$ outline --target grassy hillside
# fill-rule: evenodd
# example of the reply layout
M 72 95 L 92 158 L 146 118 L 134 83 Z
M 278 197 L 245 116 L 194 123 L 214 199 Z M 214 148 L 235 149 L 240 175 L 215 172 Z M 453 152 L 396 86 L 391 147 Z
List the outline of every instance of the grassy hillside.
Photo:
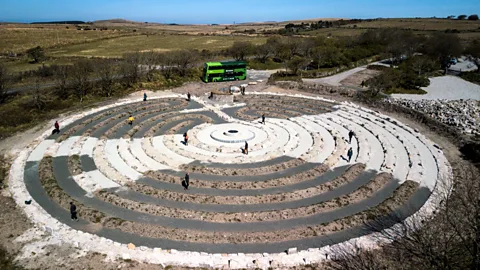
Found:
M 357 28 L 397 28 L 417 30 L 426 31 L 444 31 L 448 29 L 456 29 L 460 31 L 476 31 L 480 32 L 480 21 L 459 20 L 441 19 L 403 19 L 399 18 L 397 19 L 381 19 L 356 23 Z M 347 25 L 343 27 L 351 28 L 354 25 Z
M 265 42 L 267 38 L 261 37 L 235 36 L 206 36 L 184 35 L 137 35 L 133 36 L 115 38 L 74 45 L 65 46 L 50 50 L 48 54 L 55 57 L 66 56 L 88 56 L 111 57 L 121 57 L 125 52 L 146 51 L 157 51 L 161 52 L 184 49 L 213 50 L 218 50 L 228 48 L 236 41 L 250 41 L 254 44 L 261 44 Z

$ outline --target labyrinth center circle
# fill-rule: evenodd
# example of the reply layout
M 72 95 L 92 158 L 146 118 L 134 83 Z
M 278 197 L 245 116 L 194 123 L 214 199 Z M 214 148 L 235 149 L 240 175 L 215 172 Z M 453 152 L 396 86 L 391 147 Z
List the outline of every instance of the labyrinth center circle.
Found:
M 257 137 L 257 134 L 262 133 L 262 135 L 260 135 L 260 139 L 265 138 L 264 134 L 265 132 L 255 127 L 242 124 L 238 123 L 227 123 L 225 124 L 214 125 L 207 128 L 210 133 L 210 138 L 218 142 L 226 144 L 231 144 L 242 143 L 247 142 L 253 140 Z M 202 136 L 206 133 L 198 133 L 199 140 L 202 140 L 201 136 Z

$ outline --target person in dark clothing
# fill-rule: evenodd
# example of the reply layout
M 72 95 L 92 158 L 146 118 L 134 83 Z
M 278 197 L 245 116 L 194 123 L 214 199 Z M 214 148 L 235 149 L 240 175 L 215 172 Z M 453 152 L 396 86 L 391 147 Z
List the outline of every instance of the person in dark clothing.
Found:
M 350 162 L 353 155 L 353 149 L 350 147 L 347 153 L 348 158 L 348 162 Z
M 208 99 L 212 99 L 213 97 L 213 92 L 211 92 L 208 98 Z
M 191 95 L 188 91 L 187 96 L 187 100 L 190 101 L 191 101 Z
M 244 153 L 247 155 L 248 155 L 248 143 L 249 142 L 245 141 Z
M 350 133 L 348 134 L 349 138 L 349 143 L 351 143 L 352 138 L 355 134 L 352 130 L 348 132 Z
M 186 173 L 184 180 L 182 184 L 184 188 L 184 190 L 188 190 L 189 184 L 189 173 Z
M 52 131 L 52 135 L 55 134 L 59 134 L 60 132 L 60 127 L 58 121 L 56 121 L 54 125 L 54 130 Z
M 70 202 L 70 207 L 71 219 L 77 221 L 78 221 L 77 212 L 75 204 L 72 203 L 74 202 Z
M 188 145 L 188 134 L 186 133 L 184 133 L 183 138 L 184 136 L 184 141 L 185 145 Z
M 262 123 L 265 124 L 265 114 L 262 114 Z
M 147 95 L 145 92 L 143 96 L 143 101 L 147 101 Z

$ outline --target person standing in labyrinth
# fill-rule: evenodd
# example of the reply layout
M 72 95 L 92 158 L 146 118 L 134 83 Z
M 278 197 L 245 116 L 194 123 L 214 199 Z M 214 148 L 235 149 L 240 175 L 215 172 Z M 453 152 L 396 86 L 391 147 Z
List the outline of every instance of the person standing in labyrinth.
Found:
M 348 162 L 350 162 L 353 155 L 353 151 L 352 147 L 350 147 L 347 153 L 348 158 Z
M 262 117 L 262 123 L 265 124 L 265 115 L 263 112 Z
M 247 155 L 248 155 L 248 143 L 249 142 L 245 141 L 244 153 Z
M 350 130 L 348 135 L 349 137 L 349 144 L 351 144 L 352 137 L 356 134 L 351 130 Z
M 184 186 L 184 190 L 188 190 L 189 184 L 189 173 L 187 172 L 185 176 L 184 180 L 182 184 Z
M 70 207 L 71 219 L 75 221 L 78 221 L 76 206 L 77 205 L 73 204 L 73 202 L 70 202 Z
M 187 96 L 187 100 L 190 101 L 191 101 L 191 95 L 188 91 Z
M 128 119 L 128 123 L 129 125 L 133 125 L 134 118 L 131 114 Z
M 184 143 L 187 147 L 188 143 L 188 134 L 185 132 L 183 136 L 184 138 Z
M 60 127 L 58 121 L 56 121 L 54 125 L 54 130 L 52 131 L 52 135 L 55 134 L 59 134 L 60 132 Z

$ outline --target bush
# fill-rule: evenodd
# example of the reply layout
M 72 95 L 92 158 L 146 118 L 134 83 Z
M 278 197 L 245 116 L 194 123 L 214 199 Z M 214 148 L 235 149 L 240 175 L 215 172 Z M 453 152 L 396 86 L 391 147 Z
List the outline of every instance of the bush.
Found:
M 475 71 L 471 72 L 466 72 L 461 74 L 460 77 L 465 80 L 478 84 L 480 84 L 480 73 Z
M 381 65 L 369 65 L 368 64 L 367 69 L 374 70 L 383 71 L 387 69 L 389 69 L 389 67 Z
M 283 65 L 281 63 L 273 61 L 272 59 L 268 59 L 265 63 L 262 63 L 256 60 L 250 60 L 248 63 L 248 67 L 252 69 L 259 70 L 267 70 L 278 69 L 283 68 Z
M 468 20 L 479 20 L 479 16 L 477 14 L 473 14 L 473 15 L 468 16 Z
M 272 83 L 278 81 L 294 81 L 301 82 L 301 77 L 297 75 L 282 71 L 280 71 L 271 75 L 268 80 L 268 83 Z
M 426 76 L 419 75 L 414 72 L 410 69 L 404 69 L 400 68 L 396 69 L 390 68 L 386 68 L 382 73 L 377 76 L 366 81 L 366 85 L 377 92 L 381 91 L 387 94 L 399 93 L 418 94 L 424 94 L 427 92 L 419 88 L 428 86 L 430 82 Z
M 42 48 L 39 46 L 32 48 L 28 50 L 27 51 L 28 56 L 33 59 L 35 63 L 37 63 L 42 60 L 44 59 L 45 55 L 43 48 Z

